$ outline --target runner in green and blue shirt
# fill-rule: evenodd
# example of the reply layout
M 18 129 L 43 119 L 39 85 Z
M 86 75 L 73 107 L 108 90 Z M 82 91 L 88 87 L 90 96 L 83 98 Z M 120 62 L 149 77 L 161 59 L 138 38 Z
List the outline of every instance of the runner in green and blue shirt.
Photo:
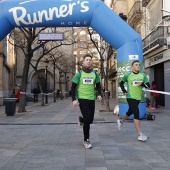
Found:
M 84 141 L 83 144 L 87 149 L 92 148 L 92 144 L 91 146 L 89 139 L 90 135 L 90 124 L 94 123 L 93 122 L 95 109 L 95 98 L 96 100 L 95 87 L 98 92 L 97 100 L 100 101 L 101 101 L 102 97 L 101 96 L 101 92 L 100 79 L 98 73 L 96 72 L 91 68 L 92 64 L 92 56 L 88 55 L 85 55 L 83 61 L 83 66 L 82 70 L 75 74 L 72 80 L 72 85 L 71 92 L 73 104 L 74 108 L 75 107 L 79 106 L 82 114 L 83 115 L 78 117 L 78 121 L 80 126 L 83 126 L 84 137 Z
M 125 115 L 123 116 L 122 120 L 117 120 L 119 130 L 121 130 L 123 123 L 130 115 L 134 114 L 134 124 L 138 134 L 138 140 L 143 141 L 145 141 L 148 137 L 141 132 L 140 124 L 139 119 L 139 110 L 138 106 L 143 94 L 142 89 L 143 87 L 148 88 L 150 88 L 149 80 L 145 74 L 140 72 L 140 64 L 138 60 L 136 60 L 132 62 L 132 72 L 125 74 L 120 83 L 120 86 L 123 92 L 126 97 L 129 108 Z M 124 84 L 125 82 L 127 86 L 127 89 L 125 89 Z

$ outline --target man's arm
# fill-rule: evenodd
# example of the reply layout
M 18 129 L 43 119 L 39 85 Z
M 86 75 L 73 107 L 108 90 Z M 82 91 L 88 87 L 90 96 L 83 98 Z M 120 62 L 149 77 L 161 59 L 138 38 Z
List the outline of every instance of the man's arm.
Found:
M 73 82 L 72 81 L 71 91 L 72 101 L 76 100 L 76 92 L 77 84 Z
M 124 92 L 122 93 L 127 93 L 126 88 L 125 90 L 124 83 L 126 83 L 122 81 L 119 83 L 121 90 Z
M 98 93 L 98 95 L 102 96 L 101 91 L 101 87 L 100 82 L 98 83 L 96 83 L 96 89 Z
M 148 82 L 146 83 L 142 83 L 141 86 L 146 88 L 150 88 L 150 83 Z

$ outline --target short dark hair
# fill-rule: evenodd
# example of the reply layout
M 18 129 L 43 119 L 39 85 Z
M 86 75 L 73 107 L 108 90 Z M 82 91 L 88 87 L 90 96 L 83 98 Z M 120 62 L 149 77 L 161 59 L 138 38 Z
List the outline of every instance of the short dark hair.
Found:
M 83 56 L 83 60 L 87 57 L 93 58 L 92 57 L 90 54 L 87 54 Z
M 157 84 L 156 83 L 155 81 L 152 81 L 152 86 Z
M 134 63 L 138 62 L 139 64 L 139 60 L 134 60 L 132 63 L 132 67 Z

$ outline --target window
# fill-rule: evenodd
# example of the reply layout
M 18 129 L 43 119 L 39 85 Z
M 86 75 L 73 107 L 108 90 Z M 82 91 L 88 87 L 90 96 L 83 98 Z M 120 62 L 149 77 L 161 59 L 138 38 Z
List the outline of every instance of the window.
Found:
M 81 30 L 80 35 L 82 35 L 86 34 L 86 31 L 82 31 Z
M 81 48 L 85 48 L 87 46 L 84 44 L 80 44 L 80 45 Z
M 80 38 L 80 41 L 86 41 L 86 39 L 84 38 Z
M 81 54 L 85 55 L 86 53 L 86 51 L 80 51 L 80 55 Z
M 74 51 L 74 55 L 77 55 L 77 51 Z
M 73 48 L 77 48 L 77 44 L 74 43 L 74 44 Z

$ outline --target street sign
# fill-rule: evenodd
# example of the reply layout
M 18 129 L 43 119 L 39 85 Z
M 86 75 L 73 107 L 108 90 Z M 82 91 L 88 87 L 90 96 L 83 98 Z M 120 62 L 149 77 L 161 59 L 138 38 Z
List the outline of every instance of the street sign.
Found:
M 61 40 L 61 42 L 64 38 L 64 33 L 59 32 L 57 33 L 39 33 L 38 35 L 38 39 L 41 41 L 54 41 Z

